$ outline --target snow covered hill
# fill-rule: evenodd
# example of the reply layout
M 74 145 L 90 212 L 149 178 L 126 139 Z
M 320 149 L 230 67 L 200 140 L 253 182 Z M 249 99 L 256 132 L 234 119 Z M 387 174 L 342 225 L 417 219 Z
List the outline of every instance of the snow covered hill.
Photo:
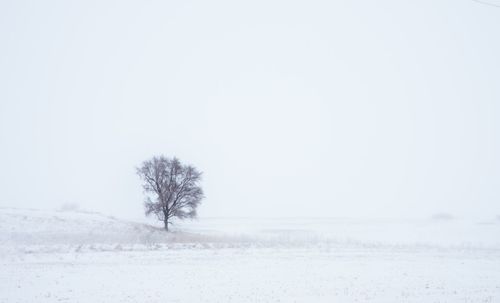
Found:
M 296 247 L 379 248 L 406 249 L 500 249 L 500 222 L 495 221 L 478 223 L 460 220 L 448 220 L 444 221 L 428 220 L 413 221 L 393 220 L 330 219 L 326 218 L 260 219 L 240 218 L 236 219 L 220 218 L 207 218 L 194 221 L 178 222 L 173 228 L 173 232 L 167 233 L 159 227 L 123 220 L 97 213 L 89 212 L 0 208 L 0 252 L 50 252 L 136 250 L 150 250 L 184 248 L 279 247 Z
M 113 245 L 138 243 L 146 244 L 153 241 L 160 242 L 165 237 L 161 230 L 142 224 L 132 223 L 95 213 L 52 211 L 48 211 L 25 209 L 12 209 L 2 208 L 0 212 L 0 244 L 3 250 L 24 250 L 28 252 L 39 251 L 50 251 L 77 250 L 86 247 L 102 248 Z
M 0 208 L 0 253 L 75 252 L 96 251 L 133 250 L 152 250 L 178 248 L 189 248 L 196 244 L 207 243 L 227 242 L 228 240 L 221 236 L 211 235 L 204 235 L 194 232 L 175 231 L 168 234 L 161 228 L 141 223 L 123 220 L 98 213 L 81 211 L 56 211 L 28 209 Z
M 94 213 L 9 209 L 0 209 L 0 302 L 272 302 L 498 302 L 500 298 L 500 267 L 499 222 L 473 222 L 462 220 L 364 220 L 342 219 L 232 219 L 216 218 L 176 223 L 174 232 L 166 233 L 160 228 Z

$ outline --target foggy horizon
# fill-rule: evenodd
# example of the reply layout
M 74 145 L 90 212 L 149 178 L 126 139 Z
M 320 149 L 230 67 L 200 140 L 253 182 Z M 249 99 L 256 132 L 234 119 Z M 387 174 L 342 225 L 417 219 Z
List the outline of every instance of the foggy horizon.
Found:
M 44 1 L 6 0 L 0 2 L 0 302 L 38 303 L 73 302 L 214 302 L 218 303 L 281 302 L 421 303 L 440 302 L 500 302 L 500 0 L 347 1 L 343 0 L 167 1 L 52 0 Z
M 83 209 L 125 218 L 141 218 L 144 214 L 142 184 L 134 169 L 154 155 L 174 156 L 204 172 L 202 184 L 206 197 L 198 209 L 199 217 L 429 218 L 440 212 L 459 218 L 495 219 L 500 213 L 500 107 L 500 43 L 497 32 L 500 27 L 500 9 L 471 0 L 402 2 L 389 0 L 376 2 L 281 1 L 238 3 L 228 1 L 148 2 L 131 1 L 45 2 L 10 1 L 0 3 L 0 168 L 0 207 L 56 209 L 70 202 Z

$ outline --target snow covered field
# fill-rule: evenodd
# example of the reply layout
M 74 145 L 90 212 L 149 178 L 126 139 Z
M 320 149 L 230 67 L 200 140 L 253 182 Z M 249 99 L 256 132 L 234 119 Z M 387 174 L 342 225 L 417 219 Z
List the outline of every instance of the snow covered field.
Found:
M 0 302 L 500 302 L 500 221 L 431 220 L 277 219 L 203 219 L 174 226 L 174 232 L 167 234 L 160 229 L 139 223 L 125 221 L 93 213 L 0 209 Z

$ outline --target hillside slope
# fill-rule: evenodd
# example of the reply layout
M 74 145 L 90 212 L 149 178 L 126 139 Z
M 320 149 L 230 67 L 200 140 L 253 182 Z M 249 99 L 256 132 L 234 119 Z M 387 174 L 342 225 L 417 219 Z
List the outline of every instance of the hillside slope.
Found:
M 419 220 L 415 221 L 318 218 L 294 218 L 290 219 L 210 218 L 176 223 L 169 234 L 160 228 L 145 224 L 123 220 L 97 213 L 87 212 L 0 208 L 0 252 L 52 252 L 134 250 L 151 250 L 179 248 L 219 248 L 250 247 L 309 247 L 380 249 L 384 248 L 413 250 L 440 249 L 470 250 L 477 249 L 500 250 L 500 226 L 499 222 L 480 223 L 457 220 L 438 221 L 432 220 Z
M 168 235 L 161 229 L 143 224 L 121 220 L 97 213 L 84 212 L 47 211 L 43 210 L 3 208 L 0 211 L 0 246 L 4 252 L 13 250 L 29 252 L 40 251 L 56 251 L 89 249 L 98 250 L 105 250 L 125 248 L 134 248 L 147 247 L 157 243 L 166 243 L 173 235 Z

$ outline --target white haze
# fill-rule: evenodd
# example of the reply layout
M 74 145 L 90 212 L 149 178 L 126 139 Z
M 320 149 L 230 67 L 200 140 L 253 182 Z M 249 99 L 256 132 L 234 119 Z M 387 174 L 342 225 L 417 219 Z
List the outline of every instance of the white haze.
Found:
M 458 217 L 493 218 L 500 213 L 500 38 L 500 8 L 468 0 L 376 1 L 4 1 L 0 2 L 0 207 L 56 208 L 65 203 L 76 203 L 82 208 L 127 217 L 142 216 L 142 190 L 134 168 L 153 154 L 174 155 L 204 171 L 205 200 L 199 210 L 200 216 L 429 217 L 436 213 L 449 213 Z

